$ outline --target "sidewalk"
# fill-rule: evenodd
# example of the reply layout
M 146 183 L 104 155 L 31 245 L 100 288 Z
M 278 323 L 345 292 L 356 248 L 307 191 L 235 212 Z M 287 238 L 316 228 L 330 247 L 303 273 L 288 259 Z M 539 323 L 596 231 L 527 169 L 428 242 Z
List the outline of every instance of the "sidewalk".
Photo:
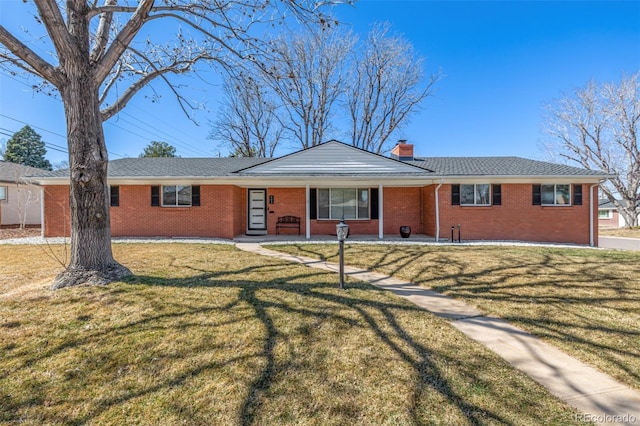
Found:
M 549 390 L 553 394 L 585 414 L 584 420 L 602 424 L 640 425 L 640 393 L 534 337 L 528 333 L 499 319 L 484 316 L 474 308 L 462 302 L 424 288 L 407 281 L 382 274 L 345 266 L 345 273 L 350 277 L 364 281 L 393 293 L 439 316 L 450 320 L 452 325 L 472 339 L 486 346 Z M 294 263 L 301 263 L 310 267 L 337 272 L 339 268 L 336 264 L 315 259 L 278 252 L 264 248 L 257 243 L 236 243 L 239 249 L 262 255 L 275 257 Z

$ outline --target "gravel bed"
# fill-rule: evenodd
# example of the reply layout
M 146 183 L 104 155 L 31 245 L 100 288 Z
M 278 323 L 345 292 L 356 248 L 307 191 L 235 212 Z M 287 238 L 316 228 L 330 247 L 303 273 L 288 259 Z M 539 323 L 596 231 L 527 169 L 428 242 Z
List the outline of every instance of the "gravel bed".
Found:
M 514 241 L 470 241 L 456 242 L 442 241 L 438 242 L 432 241 L 402 240 L 362 240 L 354 239 L 345 241 L 349 244 L 396 245 L 453 246 L 502 246 L 535 247 L 571 248 L 594 249 L 601 249 L 584 245 Z M 137 243 L 157 244 L 162 243 L 205 244 L 225 244 L 232 245 L 237 243 L 234 241 L 225 239 L 205 238 L 169 238 L 155 237 L 153 238 L 112 238 L 112 243 L 116 244 Z M 38 237 L 15 238 L 0 240 L 0 244 L 11 245 L 33 245 L 56 244 L 69 244 L 71 239 L 62 237 L 48 238 Z M 262 245 L 311 244 L 337 244 L 337 241 L 328 239 L 329 240 L 313 240 L 309 241 L 301 240 L 279 241 L 272 241 L 258 242 Z
M 236 244 L 232 241 L 223 239 L 180 238 L 112 238 L 112 243 L 116 244 L 137 243 L 177 243 L 212 244 Z M 0 240 L 0 244 L 13 245 L 34 245 L 57 244 L 70 244 L 70 239 L 62 237 L 44 238 L 39 236 L 37 237 L 15 238 L 11 239 Z

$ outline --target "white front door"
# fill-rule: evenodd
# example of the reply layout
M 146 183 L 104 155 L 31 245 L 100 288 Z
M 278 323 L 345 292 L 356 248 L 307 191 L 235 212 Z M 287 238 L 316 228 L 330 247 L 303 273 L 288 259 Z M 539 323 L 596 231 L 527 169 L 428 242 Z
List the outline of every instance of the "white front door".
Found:
M 266 189 L 248 189 L 248 231 L 266 231 L 267 227 L 266 214 Z

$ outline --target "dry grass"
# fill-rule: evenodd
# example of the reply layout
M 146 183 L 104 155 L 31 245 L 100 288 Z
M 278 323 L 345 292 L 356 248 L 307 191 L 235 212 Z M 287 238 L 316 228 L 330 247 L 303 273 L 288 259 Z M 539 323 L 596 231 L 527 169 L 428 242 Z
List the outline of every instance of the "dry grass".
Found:
M 598 368 L 630 386 L 640 389 L 640 253 L 602 250 L 523 247 L 490 247 L 349 245 L 344 256 L 348 264 L 367 268 L 402 277 L 476 306 L 486 314 L 503 318 L 525 329 L 574 356 Z M 278 246 L 279 250 L 337 261 L 337 245 L 301 245 L 297 246 Z
M 242 252 L 230 246 L 159 244 L 114 245 L 116 257 L 132 269 L 136 277 L 104 287 L 83 287 L 53 292 L 44 287 L 60 267 L 37 247 L 0 247 L 0 267 L 3 271 L 0 284 L 0 423 L 49 424 L 291 424 L 330 425 L 359 424 L 382 425 L 437 424 L 577 424 L 574 411 L 489 351 L 465 337 L 446 322 L 390 294 L 361 283 L 349 282 L 348 291 L 337 290 L 337 275 Z
M 599 235 L 606 236 L 622 237 L 631 238 L 640 238 L 640 227 L 633 227 L 631 228 L 619 228 L 599 229 Z

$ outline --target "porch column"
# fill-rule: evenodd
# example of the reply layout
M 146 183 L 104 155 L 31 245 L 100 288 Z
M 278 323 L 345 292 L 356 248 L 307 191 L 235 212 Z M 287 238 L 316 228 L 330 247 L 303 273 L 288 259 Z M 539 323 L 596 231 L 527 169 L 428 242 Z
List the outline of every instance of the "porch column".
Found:
M 310 239 L 310 186 L 307 184 L 305 188 L 306 207 L 305 218 L 305 225 L 306 239 Z
M 378 206 L 379 228 L 379 239 L 383 239 L 384 219 L 383 189 L 383 185 L 379 183 L 378 193 L 379 201 Z

